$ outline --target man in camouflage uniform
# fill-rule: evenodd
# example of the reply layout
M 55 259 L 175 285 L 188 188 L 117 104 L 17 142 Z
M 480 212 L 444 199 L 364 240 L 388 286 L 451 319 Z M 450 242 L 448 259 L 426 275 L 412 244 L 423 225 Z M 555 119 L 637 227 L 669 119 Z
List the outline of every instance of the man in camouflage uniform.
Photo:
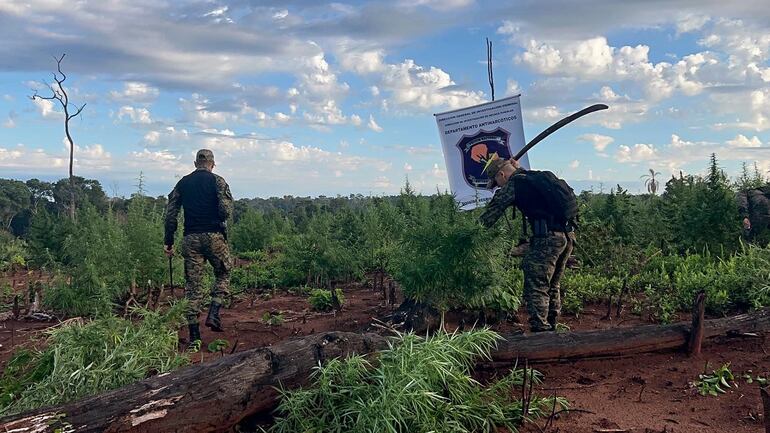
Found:
M 531 331 L 538 332 L 555 330 L 561 307 L 560 281 L 573 248 L 575 237 L 571 221 L 552 221 L 548 224 L 543 220 L 529 219 L 533 232 L 529 248 L 524 257 L 522 265 L 524 273 L 524 296 Z M 480 222 L 487 227 L 493 226 L 498 219 L 503 216 L 507 208 L 516 206 L 516 193 L 513 180 L 513 176 L 524 176 L 526 172 L 516 160 L 492 159 L 486 168 L 490 181 L 489 188 L 500 186 L 480 217 Z
M 176 185 L 168 197 L 165 218 L 165 254 L 173 256 L 173 246 L 180 208 L 184 208 L 184 237 L 182 243 L 186 284 L 185 295 L 189 302 L 187 316 L 191 344 L 201 339 L 198 319 L 204 290 L 202 282 L 206 260 L 212 265 L 215 277 L 215 283 L 211 291 L 211 302 L 205 324 L 214 332 L 223 332 L 219 311 L 224 301 L 229 295 L 229 280 L 232 263 L 226 238 L 226 221 L 231 217 L 233 210 L 233 199 L 228 185 L 222 177 L 212 173 L 215 164 L 213 154 L 208 148 L 197 151 L 195 163 L 196 170 L 182 178 Z

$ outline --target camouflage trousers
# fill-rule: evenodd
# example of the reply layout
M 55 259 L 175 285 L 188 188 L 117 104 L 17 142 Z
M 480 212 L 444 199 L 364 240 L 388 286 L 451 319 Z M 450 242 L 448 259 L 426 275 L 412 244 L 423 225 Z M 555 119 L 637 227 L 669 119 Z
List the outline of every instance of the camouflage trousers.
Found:
M 524 258 L 522 265 L 524 273 L 524 298 L 529 318 L 530 327 L 532 331 L 543 331 L 554 330 L 556 323 L 561 311 L 561 304 L 560 281 L 566 267 L 567 260 L 572 253 L 575 237 L 574 232 L 567 233 L 559 232 L 550 232 L 545 236 L 531 238 L 530 247 Z
M 221 233 L 198 233 L 185 235 L 182 244 L 182 253 L 184 260 L 185 280 L 186 278 L 185 295 L 189 303 L 186 315 L 189 324 L 198 323 L 198 318 L 204 294 L 203 280 L 206 260 L 212 265 L 215 277 L 215 281 L 210 293 L 212 303 L 222 304 L 229 295 L 229 284 L 232 262 L 227 242 Z

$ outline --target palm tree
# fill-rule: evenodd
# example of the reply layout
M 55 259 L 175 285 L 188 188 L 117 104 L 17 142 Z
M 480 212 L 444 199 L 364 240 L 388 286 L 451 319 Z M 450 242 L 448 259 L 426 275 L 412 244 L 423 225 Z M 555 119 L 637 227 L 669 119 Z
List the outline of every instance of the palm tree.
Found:
M 659 187 L 659 181 L 654 177 L 661 175 L 661 173 L 657 172 L 652 169 L 649 169 L 649 173 L 641 176 L 640 179 L 645 179 L 644 183 L 647 190 L 651 195 L 656 195 Z

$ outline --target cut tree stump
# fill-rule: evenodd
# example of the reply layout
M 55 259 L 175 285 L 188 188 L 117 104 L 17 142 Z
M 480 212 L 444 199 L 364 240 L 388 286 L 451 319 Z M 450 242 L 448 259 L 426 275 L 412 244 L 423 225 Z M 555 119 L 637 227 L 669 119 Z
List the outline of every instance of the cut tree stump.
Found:
M 696 296 L 693 302 L 692 317 L 691 330 L 688 341 L 687 351 L 689 356 L 694 357 L 700 356 L 704 330 L 704 325 L 705 303 L 706 295 L 704 291 L 700 291 Z
M 248 350 L 207 363 L 187 367 L 174 372 L 153 377 L 122 388 L 55 407 L 44 408 L 0 419 L 0 432 L 11 431 L 16 433 L 69 432 L 225 432 L 248 417 L 270 413 L 277 405 L 279 394 L 273 387 L 294 388 L 306 382 L 313 368 L 325 360 L 354 353 L 365 354 L 381 350 L 387 346 L 387 340 L 379 335 L 344 332 L 330 332 L 282 342 L 271 347 Z M 492 355 L 493 365 L 510 367 L 522 358 L 528 362 L 629 355 L 685 347 L 690 333 L 690 323 L 650 326 L 564 333 L 542 333 L 527 335 L 506 335 Z M 770 307 L 753 313 L 704 321 L 704 339 L 727 335 L 739 335 L 750 332 L 761 333 L 770 331 Z

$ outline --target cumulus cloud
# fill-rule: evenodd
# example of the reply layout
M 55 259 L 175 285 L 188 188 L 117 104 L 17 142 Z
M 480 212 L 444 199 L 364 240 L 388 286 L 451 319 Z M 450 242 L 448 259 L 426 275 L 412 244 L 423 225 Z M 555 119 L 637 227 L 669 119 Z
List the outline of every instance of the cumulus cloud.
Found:
M 41 116 L 46 119 L 56 119 L 63 118 L 63 113 L 57 110 L 53 102 L 55 101 L 36 98 L 32 100 L 38 111 Z
M 649 144 L 638 143 L 632 147 L 625 145 L 620 145 L 615 155 L 615 160 L 622 163 L 631 162 L 640 162 L 652 160 L 657 154 L 656 150 L 653 145 Z
M 57 173 L 64 175 L 69 163 L 69 142 L 64 142 L 59 152 L 53 152 L 39 148 L 29 148 L 22 144 L 9 148 L 0 147 L 0 167 L 7 169 L 20 170 L 27 170 L 34 173 L 43 173 L 50 174 Z M 80 146 L 76 145 L 74 151 L 74 158 L 75 166 L 78 171 L 85 170 L 86 173 L 103 172 L 112 169 L 112 155 L 100 144 L 90 144 L 92 145 Z
M 615 140 L 612 137 L 604 135 L 592 133 L 590 134 L 584 134 L 579 136 L 577 140 L 591 143 L 593 147 L 596 152 L 604 152 L 609 144 L 610 144 Z
M 734 139 L 727 141 L 727 144 L 732 147 L 742 147 L 757 148 L 762 146 L 761 140 L 756 136 L 754 136 L 750 139 L 742 134 L 738 134 Z
M 580 165 L 580 161 L 578 160 L 574 160 L 570 162 L 569 166 L 571 169 L 575 169 L 579 167 Z
M 385 54 L 382 48 L 366 50 L 343 48 L 338 54 L 340 65 L 343 69 L 355 72 L 359 74 L 369 74 L 382 71 L 385 66 L 383 62 Z
M 438 107 L 458 108 L 481 103 L 486 101 L 483 92 L 460 89 L 447 72 L 439 68 L 432 66 L 428 69 L 416 64 L 412 59 L 407 59 L 399 64 L 388 64 L 383 74 L 381 87 L 389 90 L 391 94 L 390 101 L 402 107 L 416 108 L 425 110 Z
M 136 104 L 153 102 L 159 95 L 159 89 L 151 86 L 145 83 L 128 81 L 124 83 L 123 89 L 119 91 L 117 90 L 110 91 L 109 95 L 110 99 L 120 102 L 126 102 Z
M 119 110 L 117 114 L 119 120 L 123 120 L 125 118 L 129 119 L 131 123 L 148 125 L 153 123 L 149 110 L 145 108 L 137 108 L 130 106 L 122 106 Z
M 162 146 L 177 147 L 189 140 L 190 134 L 187 129 L 183 128 L 179 129 L 172 126 L 167 126 L 167 127 L 160 129 L 148 131 L 143 137 L 143 146 L 155 147 Z M 203 131 L 217 131 L 214 129 L 209 129 Z M 223 131 L 228 132 L 228 129 Z

